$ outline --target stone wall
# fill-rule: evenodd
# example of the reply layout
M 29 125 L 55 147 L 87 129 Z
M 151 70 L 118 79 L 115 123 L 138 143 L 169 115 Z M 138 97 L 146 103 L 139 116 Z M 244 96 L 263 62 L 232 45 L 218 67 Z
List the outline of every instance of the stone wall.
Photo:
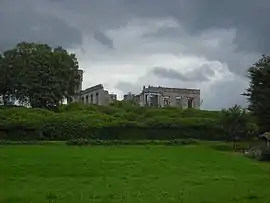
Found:
M 144 87 L 143 92 L 142 92 L 140 97 L 141 101 L 140 102 L 142 106 L 144 106 L 149 105 L 149 106 L 158 104 L 159 107 L 170 106 L 182 108 L 200 108 L 201 101 L 200 98 L 200 90 L 196 89 L 186 89 L 178 88 L 156 87 L 150 86 L 147 88 Z
M 110 95 L 109 95 L 108 91 L 104 90 L 103 85 L 101 84 L 94 86 L 86 89 L 86 90 L 81 91 L 80 98 L 81 102 L 87 104 L 93 104 L 104 105 L 108 105 L 111 101 Z
M 117 101 L 117 95 L 115 94 L 109 94 L 109 103 L 111 103 L 115 101 Z

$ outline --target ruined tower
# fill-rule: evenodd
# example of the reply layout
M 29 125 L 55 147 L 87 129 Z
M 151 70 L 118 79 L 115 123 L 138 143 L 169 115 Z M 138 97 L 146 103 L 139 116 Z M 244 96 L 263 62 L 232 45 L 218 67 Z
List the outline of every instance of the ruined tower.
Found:
M 83 70 L 80 70 L 79 68 L 78 73 L 80 82 L 77 89 L 77 93 L 80 93 L 78 92 L 82 91 L 82 87 L 83 77 Z

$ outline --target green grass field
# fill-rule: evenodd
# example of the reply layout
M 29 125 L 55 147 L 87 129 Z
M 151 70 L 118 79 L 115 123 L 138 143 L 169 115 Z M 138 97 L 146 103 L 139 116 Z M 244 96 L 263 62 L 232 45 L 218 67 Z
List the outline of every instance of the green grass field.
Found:
M 102 202 L 106 203 L 115 202 L 135 202 L 154 203 L 158 202 L 167 203 L 173 202 L 198 203 L 259 202 L 270 203 L 270 165 L 257 162 L 231 152 L 219 151 L 204 145 L 171 147 L 167 146 L 127 146 L 107 147 L 103 146 L 89 147 L 80 147 L 61 145 L 57 146 L 0 146 L 0 203 L 36 203 L 61 202 L 65 203 L 90 202 Z

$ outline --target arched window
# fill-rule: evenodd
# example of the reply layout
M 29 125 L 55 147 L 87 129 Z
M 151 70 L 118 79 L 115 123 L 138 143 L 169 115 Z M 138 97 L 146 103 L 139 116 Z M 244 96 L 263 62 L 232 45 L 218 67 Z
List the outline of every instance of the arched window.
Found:
M 89 101 L 89 95 L 86 95 L 86 102 L 88 105 Z

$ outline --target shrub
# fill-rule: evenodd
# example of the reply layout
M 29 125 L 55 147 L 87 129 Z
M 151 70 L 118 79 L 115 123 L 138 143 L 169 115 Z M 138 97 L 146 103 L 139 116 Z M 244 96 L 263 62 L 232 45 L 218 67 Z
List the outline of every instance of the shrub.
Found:
M 25 141 L 26 140 L 21 141 L 5 140 L 0 140 L 0 145 L 38 145 L 57 144 L 57 143 L 42 141 L 35 140 L 31 140 Z
M 87 110 L 93 112 L 98 112 L 98 110 L 95 105 L 86 105 L 79 103 L 72 103 L 68 105 L 63 105 L 58 108 L 57 112 L 67 112 L 74 111 Z
M 265 148 L 261 150 L 260 160 L 263 161 L 270 161 L 270 148 Z
M 250 149 L 245 151 L 244 155 L 249 158 L 260 160 L 261 156 L 261 150 L 258 148 L 253 147 L 251 148 Z

